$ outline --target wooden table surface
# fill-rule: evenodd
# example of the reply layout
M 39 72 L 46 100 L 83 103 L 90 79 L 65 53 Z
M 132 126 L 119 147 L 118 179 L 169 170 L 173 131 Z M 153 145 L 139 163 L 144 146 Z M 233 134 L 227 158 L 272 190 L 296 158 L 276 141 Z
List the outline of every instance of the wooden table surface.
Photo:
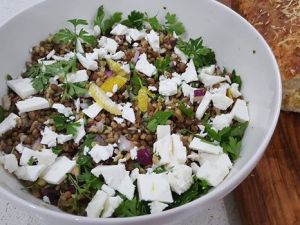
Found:
M 300 225 L 300 114 L 286 112 L 282 112 L 276 129 L 271 141 L 262 159 L 250 175 L 234 192 L 238 204 L 242 219 L 244 225 Z
M 262 159 L 246 180 L 239 185 L 234 192 L 234 195 L 238 204 L 243 225 L 300 225 L 300 114 L 288 112 L 281 112 L 278 124 L 268 147 Z M 222 0 L 223 3 L 234 9 L 239 8 L 234 4 L 238 1 Z

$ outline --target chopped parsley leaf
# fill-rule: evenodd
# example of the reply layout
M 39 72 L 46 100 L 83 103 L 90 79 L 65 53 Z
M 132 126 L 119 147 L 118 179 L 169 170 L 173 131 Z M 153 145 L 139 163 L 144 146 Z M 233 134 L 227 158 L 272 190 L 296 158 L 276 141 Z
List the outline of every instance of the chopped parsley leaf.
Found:
M 186 116 L 188 118 L 193 118 L 195 114 L 195 113 L 192 108 L 188 108 L 183 102 L 179 102 L 178 107 L 185 117 Z
M 117 209 L 115 210 L 114 215 L 117 217 L 129 217 L 143 215 L 151 213 L 148 205 L 147 202 L 143 201 L 138 201 L 140 200 L 136 198 L 138 197 L 134 197 L 132 200 L 126 199 L 123 200 L 123 201 Z
M 236 71 L 234 70 L 233 69 L 231 79 L 232 83 L 236 83 L 239 84 L 239 90 L 241 90 L 242 84 L 242 80 L 240 76 L 236 74 Z
M 176 15 L 177 14 L 172 14 L 168 12 L 165 17 L 166 21 L 165 25 L 165 29 L 168 33 L 172 33 L 174 32 L 178 35 L 185 33 L 185 29 L 183 23 L 179 21 Z
M 126 26 L 131 28 L 135 28 L 139 30 L 141 30 L 143 27 L 144 22 L 145 18 L 145 14 L 135 10 L 129 14 L 127 19 L 123 21 L 122 20 L 122 24 Z
M 201 37 L 196 39 L 191 39 L 187 42 L 180 40 L 177 43 L 177 47 L 188 56 L 189 56 L 189 58 L 193 59 L 196 69 L 206 66 L 208 66 L 216 63 L 215 54 L 211 49 L 204 46 L 203 45 L 203 41 Z
M 173 112 L 169 111 L 157 111 L 148 122 L 147 127 L 148 130 L 152 132 L 155 132 L 158 125 L 165 125 L 170 117 L 173 116 Z
M 78 122 L 74 122 L 68 119 L 68 118 L 61 114 L 57 114 L 53 117 L 54 125 L 58 131 L 66 131 L 67 134 L 75 136 L 77 134 L 77 130 L 79 126 L 80 128 L 80 123 Z

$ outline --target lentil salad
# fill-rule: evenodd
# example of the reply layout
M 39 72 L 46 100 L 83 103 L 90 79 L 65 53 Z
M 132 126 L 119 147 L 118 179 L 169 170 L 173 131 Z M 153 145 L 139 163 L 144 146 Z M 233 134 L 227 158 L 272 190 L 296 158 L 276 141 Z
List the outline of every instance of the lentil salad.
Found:
M 7 95 L 3 97 L 3 102 L 0 112 L 0 149 L 4 152 L 1 161 L 6 169 L 22 181 L 26 190 L 30 191 L 33 195 L 70 213 L 92 217 L 125 217 L 156 213 L 185 204 L 196 199 L 213 187 L 218 185 L 227 176 L 234 160 L 238 158 L 242 138 L 249 121 L 247 105 L 240 91 L 242 81 L 235 71 L 229 72 L 217 66 L 214 51 L 204 46 L 201 38 L 184 40 L 184 27 L 175 14 L 167 13 L 164 22 L 160 22 L 156 17 L 150 17 L 145 13 L 132 11 L 124 21 L 120 12 L 105 17 L 103 5 L 98 10 L 91 29 L 86 20 L 78 19 L 69 20 L 73 29 L 63 28 L 32 49 L 31 61 L 26 64 L 27 70 L 17 79 L 8 78 L 7 84 L 10 89 Z

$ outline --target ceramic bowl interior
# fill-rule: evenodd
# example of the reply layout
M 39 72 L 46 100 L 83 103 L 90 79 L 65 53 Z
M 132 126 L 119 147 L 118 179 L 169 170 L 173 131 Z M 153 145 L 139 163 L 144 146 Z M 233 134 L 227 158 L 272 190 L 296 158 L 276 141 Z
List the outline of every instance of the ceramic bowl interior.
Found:
M 94 17 L 97 7 L 103 4 L 107 12 L 121 11 L 126 14 L 133 10 L 145 11 L 150 15 L 163 15 L 169 11 L 177 14 L 180 19 L 185 25 L 189 37 L 203 37 L 205 44 L 215 50 L 217 57 L 218 64 L 225 67 L 229 70 L 235 69 L 242 76 L 243 84 L 242 91 L 246 100 L 249 102 L 250 124 L 244 139 L 240 158 L 236 162 L 229 175 L 222 184 L 212 190 L 206 195 L 186 205 L 159 214 L 132 218 L 93 219 L 66 214 L 51 206 L 46 205 L 41 201 L 22 191 L 20 183 L 12 176 L 0 168 L 0 192 L 1 196 L 42 218 L 47 222 L 67 225 L 72 224 L 136 224 L 173 224 L 198 211 L 215 201 L 222 198 L 236 187 L 251 171 L 260 159 L 273 132 L 278 118 L 281 100 L 281 83 L 279 71 L 274 56 L 266 43 L 256 30 L 238 15 L 218 2 L 210 0 L 190 0 L 186 1 L 178 0 L 167 1 L 159 0 L 144 1 L 138 0 L 91 0 L 87 1 L 81 0 L 52 0 L 43 2 L 19 14 L 0 26 L 0 96 L 4 95 L 7 90 L 5 80 L 5 75 L 10 74 L 16 77 L 23 71 L 25 62 L 30 56 L 29 49 L 41 40 L 45 39 L 48 35 L 67 25 L 66 20 L 73 18 L 84 18 L 90 20 Z

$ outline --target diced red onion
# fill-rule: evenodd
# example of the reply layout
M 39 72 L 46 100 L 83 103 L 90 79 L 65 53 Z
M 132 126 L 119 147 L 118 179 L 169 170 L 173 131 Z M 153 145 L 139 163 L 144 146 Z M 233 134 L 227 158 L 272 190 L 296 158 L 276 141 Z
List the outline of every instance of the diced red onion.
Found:
M 103 143 L 104 141 L 103 137 L 100 135 L 96 135 L 95 140 L 96 142 Z
M 201 88 L 203 89 L 198 89 L 194 90 L 194 95 L 195 97 L 204 96 L 206 91 L 204 90 L 206 89 Z
M 134 144 L 130 141 L 124 136 L 120 136 L 118 143 L 119 143 L 119 147 L 120 151 L 130 151 L 133 147 L 134 149 Z
M 113 74 L 114 73 L 110 70 L 106 70 L 105 73 L 105 75 L 107 78 L 112 76 Z
M 139 51 L 135 51 L 135 54 L 134 57 L 130 60 L 134 63 L 136 63 L 140 54 L 140 52 Z
M 140 164 L 145 166 L 152 165 L 152 156 L 148 150 L 147 148 L 143 148 L 143 149 L 138 150 L 137 155 L 137 160 Z

